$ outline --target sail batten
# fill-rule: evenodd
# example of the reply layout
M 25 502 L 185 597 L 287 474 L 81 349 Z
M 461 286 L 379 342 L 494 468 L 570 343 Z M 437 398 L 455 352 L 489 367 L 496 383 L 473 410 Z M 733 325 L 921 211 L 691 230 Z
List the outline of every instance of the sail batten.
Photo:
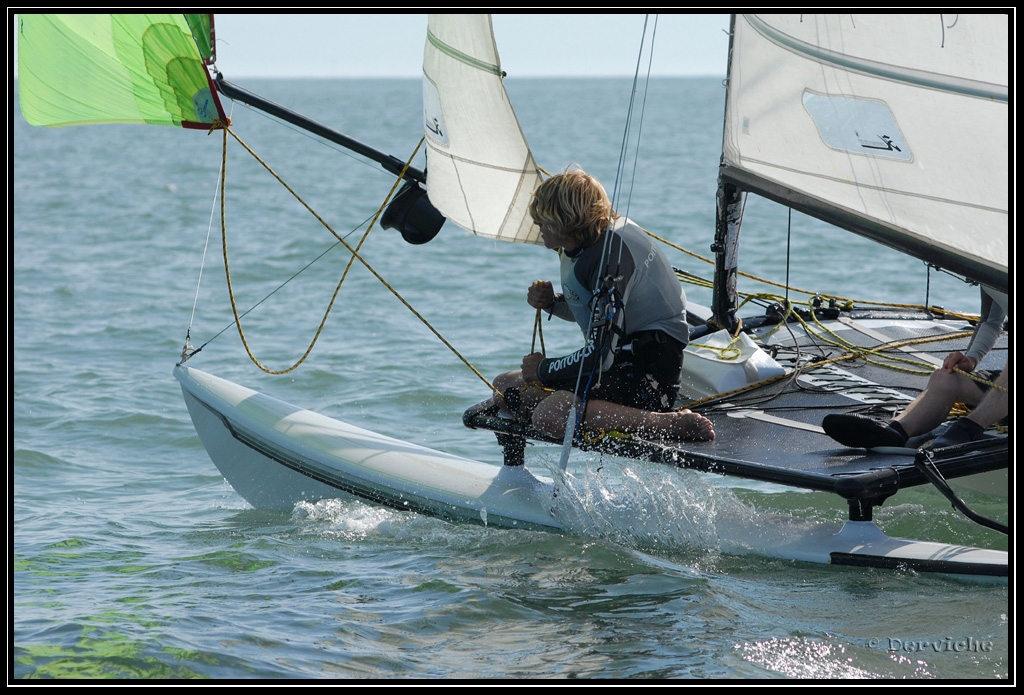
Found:
M 994 99 L 1001 101 L 1008 101 L 1008 86 L 961 77 L 940 74 L 930 71 L 889 64 L 865 58 L 851 56 L 841 52 L 828 50 L 816 45 L 797 40 L 786 34 L 775 30 L 755 15 L 745 16 L 753 28 L 770 40 L 793 51 L 801 53 L 811 60 L 824 64 L 830 64 L 844 70 L 852 70 L 877 77 L 899 81 L 910 85 L 934 88 L 959 93 L 963 95 Z
M 723 147 L 722 176 L 728 181 L 934 264 L 1005 291 L 1008 285 L 1008 118 L 1007 17 L 991 15 L 963 15 L 947 22 L 937 15 L 742 15 L 734 23 Z
M 449 56 L 466 64 L 491 73 L 501 76 L 502 72 L 500 66 L 475 59 L 471 56 L 461 52 L 437 38 L 432 32 L 427 31 L 427 40 L 435 47 Z

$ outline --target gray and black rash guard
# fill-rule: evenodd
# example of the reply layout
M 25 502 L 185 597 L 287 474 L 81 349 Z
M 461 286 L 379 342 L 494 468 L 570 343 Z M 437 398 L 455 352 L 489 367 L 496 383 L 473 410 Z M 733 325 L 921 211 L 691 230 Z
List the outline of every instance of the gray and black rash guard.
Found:
M 596 365 L 602 373 L 611 366 L 623 338 L 640 331 L 660 330 L 686 346 L 688 339 L 688 328 L 685 317 L 685 293 L 668 260 L 648 234 L 633 222 L 619 217 L 611 229 L 603 234 L 598 241 L 571 254 L 563 253 L 561 259 L 561 291 L 546 311 L 565 320 L 575 320 L 586 337 L 584 347 L 568 355 L 543 359 L 538 366 L 538 378 L 544 385 L 575 379 L 582 368 L 587 375 Z M 619 306 L 610 322 L 604 319 L 610 314 L 609 292 L 598 292 L 595 308 L 595 291 L 601 289 L 605 277 L 610 277 Z M 601 263 L 607 247 L 607 260 Z
M 980 364 L 981 361 L 993 348 L 1001 333 L 1004 320 L 1007 316 L 1008 297 L 1004 293 L 982 286 L 981 290 L 981 312 L 980 321 L 975 329 L 964 356 L 974 358 L 976 364 Z

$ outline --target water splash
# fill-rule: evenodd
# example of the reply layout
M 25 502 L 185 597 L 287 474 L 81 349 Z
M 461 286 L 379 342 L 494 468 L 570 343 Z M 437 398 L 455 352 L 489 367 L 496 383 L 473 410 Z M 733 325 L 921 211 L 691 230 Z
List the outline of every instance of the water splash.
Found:
M 696 554 L 706 559 L 729 555 L 758 555 L 766 557 L 784 557 L 777 549 L 801 544 L 801 540 L 823 533 L 823 528 L 838 530 L 831 506 L 825 516 L 790 509 L 794 492 L 766 485 L 763 489 L 735 488 L 725 479 L 693 471 L 610 458 L 596 458 L 563 472 L 555 459 L 540 459 L 555 482 L 556 493 L 549 512 L 571 533 L 604 539 L 632 549 L 657 555 Z
M 624 462 L 599 460 L 583 469 L 561 471 L 557 461 L 544 459 L 543 463 L 555 481 L 556 493 L 550 512 L 572 533 L 603 538 L 632 548 L 644 550 L 685 550 L 716 551 L 720 545 L 716 521 L 723 505 L 730 507 L 736 500 L 719 494 L 697 475 L 691 472 L 645 464 L 633 465 Z
M 296 504 L 292 516 L 293 521 L 311 522 L 310 530 L 323 535 L 348 540 L 359 540 L 378 535 L 388 535 L 390 527 L 396 523 L 401 524 L 408 515 L 400 512 L 350 499 L 336 499 L 319 500 L 315 503 L 303 502 Z

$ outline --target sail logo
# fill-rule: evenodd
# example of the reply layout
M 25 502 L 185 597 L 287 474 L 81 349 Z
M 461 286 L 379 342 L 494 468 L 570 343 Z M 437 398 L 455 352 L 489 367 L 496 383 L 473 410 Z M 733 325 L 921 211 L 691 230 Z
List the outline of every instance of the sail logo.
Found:
M 196 121 L 202 123 L 212 123 L 216 115 L 212 94 L 210 88 L 203 88 L 192 97 Z M 209 113 L 212 107 L 213 114 Z
M 644 262 L 644 266 L 646 269 L 650 269 L 650 264 L 655 260 L 656 256 L 656 248 L 652 243 L 649 254 Z
M 424 130 L 425 137 L 436 145 L 447 148 L 449 146 L 448 131 L 445 121 L 440 98 L 437 87 L 429 79 L 423 78 L 423 108 Z
M 827 96 L 804 91 L 802 99 L 805 109 L 811 117 L 823 142 L 832 149 L 857 154 L 909 162 L 914 158 L 890 109 L 884 102 L 843 96 Z
M 549 365 L 547 371 L 549 374 L 559 372 L 573 366 L 590 356 L 594 351 L 594 344 L 592 340 L 588 340 L 584 347 L 577 351 L 564 357 L 552 360 Z
M 901 151 L 899 147 L 894 144 L 891 137 L 887 135 L 878 135 L 876 140 L 861 140 L 861 145 L 863 148 L 896 151 Z
M 836 393 L 864 404 L 892 404 L 900 406 L 904 405 L 912 400 L 909 396 L 899 391 L 878 384 L 831 365 L 823 365 L 804 372 L 797 377 L 798 382 L 807 387 Z

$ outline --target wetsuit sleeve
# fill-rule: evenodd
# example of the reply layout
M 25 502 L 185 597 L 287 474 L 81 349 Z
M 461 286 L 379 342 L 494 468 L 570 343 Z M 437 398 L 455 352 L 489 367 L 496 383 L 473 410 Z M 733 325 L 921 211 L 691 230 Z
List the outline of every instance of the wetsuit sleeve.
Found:
M 1003 322 L 1006 316 L 1005 308 L 988 293 L 982 290 L 982 308 L 981 321 L 976 327 L 964 356 L 973 358 L 978 364 L 992 349 L 1000 336 Z
M 549 314 L 568 321 L 575 321 L 575 318 L 563 294 L 561 293 L 556 293 L 555 297 L 551 304 L 543 309 Z

